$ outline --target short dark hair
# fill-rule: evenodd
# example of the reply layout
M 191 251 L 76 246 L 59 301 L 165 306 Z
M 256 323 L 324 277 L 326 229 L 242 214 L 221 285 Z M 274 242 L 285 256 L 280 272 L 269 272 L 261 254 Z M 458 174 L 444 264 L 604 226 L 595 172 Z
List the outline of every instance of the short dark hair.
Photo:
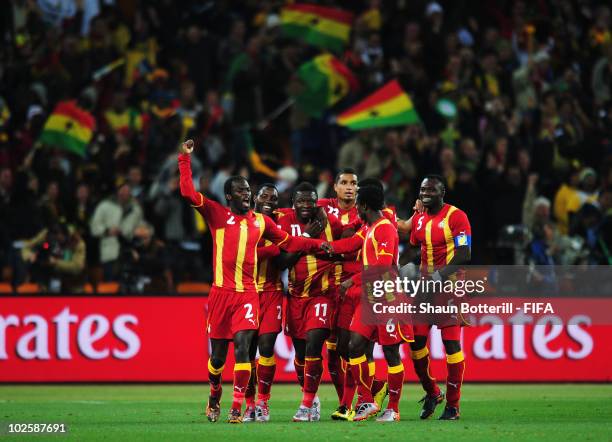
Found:
M 267 182 L 260 185 L 258 190 L 257 193 L 258 194 L 265 188 L 270 188 L 276 190 L 278 193 L 278 189 L 275 184 Z
M 357 194 L 357 199 L 358 203 L 362 203 L 366 205 L 369 209 L 376 210 L 382 210 L 384 206 L 384 195 L 383 191 L 379 187 L 372 185 L 369 186 L 359 187 Z
M 234 176 L 231 176 L 225 181 L 224 186 L 224 194 L 226 195 L 231 194 L 232 186 L 234 182 L 242 181 L 243 180 L 248 182 L 248 181 L 245 177 L 238 175 L 232 175 Z
M 302 182 L 295 186 L 291 195 L 291 201 L 294 201 L 296 196 L 297 192 L 314 192 L 316 197 L 318 197 L 316 187 L 312 184 L 308 182 Z
M 361 187 L 373 186 L 378 188 L 382 191 L 384 191 L 384 186 L 381 181 L 375 178 L 366 178 L 364 179 L 359 181 L 358 186 Z
M 438 181 L 442 186 L 442 189 L 445 190 L 446 188 L 446 181 L 444 177 L 440 175 L 436 174 L 429 174 L 424 177 L 423 181 L 426 179 L 430 180 L 434 180 Z
M 339 179 L 340 179 L 341 175 L 346 174 L 351 174 L 357 176 L 357 173 L 355 169 L 350 167 L 347 167 L 342 169 L 337 173 L 334 183 L 338 183 Z

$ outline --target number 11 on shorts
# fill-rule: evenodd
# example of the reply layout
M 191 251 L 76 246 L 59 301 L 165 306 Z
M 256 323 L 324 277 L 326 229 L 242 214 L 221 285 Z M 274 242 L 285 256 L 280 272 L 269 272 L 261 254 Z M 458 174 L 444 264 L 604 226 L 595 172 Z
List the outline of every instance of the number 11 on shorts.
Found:
M 315 304 L 315 315 L 318 317 L 327 317 L 327 303 L 319 303 Z

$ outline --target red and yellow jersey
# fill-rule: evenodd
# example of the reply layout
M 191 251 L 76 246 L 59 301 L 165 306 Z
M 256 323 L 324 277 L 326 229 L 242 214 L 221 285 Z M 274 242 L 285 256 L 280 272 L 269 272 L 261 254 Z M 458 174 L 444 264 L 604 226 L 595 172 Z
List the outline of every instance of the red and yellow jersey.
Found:
M 272 260 L 280 254 L 280 248 L 269 240 L 262 238 L 258 244 L 258 256 L 257 279 L 257 284 L 260 291 L 264 292 L 283 291 L 283 285 L 281 279 L 281 271 L 277 266 L 273 264 Z M 276 222 L 279 214 L 278 212 L 274 212 L 272 220 Z M 277 227 L 281 227 L 277 223 Z
M 289 296 L 301 297 L 325 296 L 340 283 L 341 267 L 334 262 L 322 259 L 313 254 L 302 255 L 289 272 Z M 279 212 L 278 224 L 283 231 L 295 236 L 301 236 L 307 225 L 300 222 L 293 209 L 281 210 Z M 328 215 L 328 223 L 319 238 L 326 241 L 330 242 L 337 238 L 340 238 L 343 228 L 339 221 L 336 217 Z
M 347 254 L 347 260 L 343 262 L 343 273 L 341 279 L 343 281 L 362 270 L 361 253 L 363 242 L 368 230 L 368 226 L 359 219 L 345 228 L 355 228 L 357 231 L 353 237 L 339 240 L 334 242 L 333 246 L 336 253 L 343 254 Z M 395 208 L 392 206 L 382 208 L 381 214 L 392 223 L 393 227 L 397 229 L 397 218 Z M 356 252 L 356 254 L 351 254 L 351 252 Z
M 445 266 L 452 260 L 457 247 L 466 246 L 471 247 L 471 227 L 466 214 L 462 210 L 445 203 L 441 211 L 432 216 L 427 213 L 414 216 L 410 238 L 411 245 L 421 245 L 421 274 L 425 276 L 431 274 L 436 270 Z
M 239 292 L 258 291 L 256 280 L 257 264 L 257 246 L 261 238 L 268 239 L 273 243 L 290 252 L 317 250 L 322 241 L 305 238 L 294 238 L 285 232 L 279 229 L 274 221 L 265 215 L 249 211 L 244 215 L 239 215 L 231 212 L 229 208 L 205 197 L 194 189 L 191 173 L 190 156 L 182 153 L 179 157 L 180 185 L 181 193 L 204 218 L 210 230 L 213 241 L 213 286 Z
M 367 228 L 366 234 L 364 240 L 361 254 L 364 267 L 376 265 L 377 266 L 392 266 L 397 265 L 399 254 L 399 241 L 397 229 L 388 218 L 383 217 Z
M 357 209 L 355 205 L 349 209 L 343 209 L 339 207 L 338 200 L 337 198 L 327 198 L 323 199 L 319 199 L 316 204 L 320 207 L 324 207 L 328 216 L 331 215 L 335 216 L 343 225 L 348 225 L 354 222 L 359 220 L 359 217 Z
M 280 251 L 279 247 L 267 239 L 261 238 L 258 247 L 257 285 L 261 292 L 268 292 L 283 291 L 283 285 L 281 279 L 281 271 L 272 261 L 274 257 L 279 255 Z

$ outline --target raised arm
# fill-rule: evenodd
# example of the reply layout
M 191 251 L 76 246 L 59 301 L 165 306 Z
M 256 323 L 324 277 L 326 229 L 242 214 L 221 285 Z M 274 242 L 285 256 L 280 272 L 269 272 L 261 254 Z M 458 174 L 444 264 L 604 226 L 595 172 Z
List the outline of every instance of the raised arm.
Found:
M 191 167 L 191 153 L 193 152 L 194 146 L 193 140 L 188 140 L 182 144 L 178 158 L 178 162 L 180 177 L 180 191 L 182 196 L 190 202 L 193 207 L 201 207 L 204 203 L 204 196 L 195 190 L 193 183 Z

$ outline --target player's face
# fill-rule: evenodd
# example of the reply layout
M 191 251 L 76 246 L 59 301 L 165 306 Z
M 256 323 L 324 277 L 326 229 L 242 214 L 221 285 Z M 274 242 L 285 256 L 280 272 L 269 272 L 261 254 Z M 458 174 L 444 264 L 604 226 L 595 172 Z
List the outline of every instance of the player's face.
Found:
M 314 217 L 316 208 L 317 197 L 314 192 L 304 191 L 297 191 L 295 197 L 293 204 L 295 211 L 299 219 L 303 222 L 308 222 Z
M 278 193 L 276 189 L 269 187 L 263 187 L 258 193 L 255 199 L 255 211 L 263 214 L 267 216 L 272 216 L 273 212 L 278 208 Z
M 357 175 L 348 173 L 346 174 L 341 174 L 334 186 L 334 189 L 339 200 L 347 200 L 354 201 L 356 197 L 357 185 Z
M 251 192 L 249 184 L 246 180 L 233 181 L 231 187 L 231 192 L 229 200 L 230 208 L 236 213 L 242 214 L 247 213 L 250 208 Z
M 420 189 L 419 199 L 422 201 L 425 208 L 429 208 L 438 207 L 440 204 L 444 195 L 442 184 L 436 180 L 430 179 L 425 179 L 422 183 Z

